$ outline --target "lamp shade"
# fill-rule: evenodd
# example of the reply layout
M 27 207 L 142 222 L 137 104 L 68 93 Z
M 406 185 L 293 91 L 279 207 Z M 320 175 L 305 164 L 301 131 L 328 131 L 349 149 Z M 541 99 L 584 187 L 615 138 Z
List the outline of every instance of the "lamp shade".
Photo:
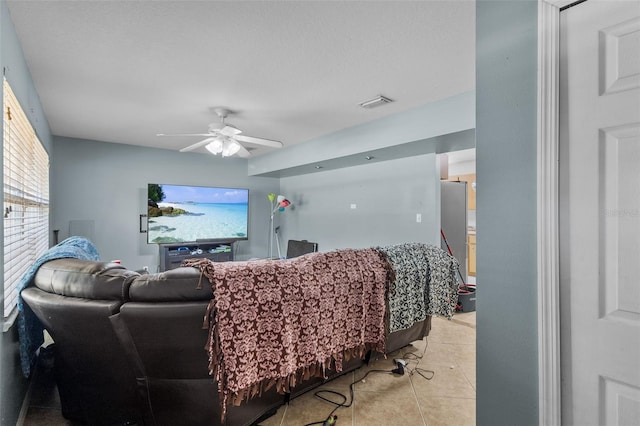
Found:
M 213 141 L 205 146 L 206 149 L 213 154 L 216 155 L 223 152 L 223 142 L 219 139 L 214 139 Z
M 240 149 L 240 145 L 235 141 L 230 141 L 228 140 L 224 142 L 222 152 L 222 156 L 225 157 L 233 155 L 239 151 Z
M 232 156 L 238 152 L 242 148 L 237 141 L 225 137 L 217 137 L 204 147 L 214 155 L 220 154 L 224 157 Z

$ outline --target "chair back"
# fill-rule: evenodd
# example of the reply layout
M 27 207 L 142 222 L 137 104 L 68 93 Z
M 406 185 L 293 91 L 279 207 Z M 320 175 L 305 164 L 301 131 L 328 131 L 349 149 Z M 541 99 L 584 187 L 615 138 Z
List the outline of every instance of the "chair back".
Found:
M 300 256 L 308 253 L 317 252 L 318 247 L 317 243 L 306 241 L 308 240 L 289 240 L 287 247 L 287 258 L 292 258 Z

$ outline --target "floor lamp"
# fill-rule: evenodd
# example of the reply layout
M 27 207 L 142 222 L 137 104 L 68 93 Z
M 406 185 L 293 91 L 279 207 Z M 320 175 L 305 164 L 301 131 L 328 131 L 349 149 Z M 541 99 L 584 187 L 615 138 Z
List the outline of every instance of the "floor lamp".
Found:
M 282 258 L 279 241 L 277 234 L 277 231 L 274 227 L 274 217 L 277 211 L 284 212 L 286 208 L 291 205 L 291 202 L 282 195 L 275 196 L 274 192 L 267 195 L 271 205 L 270 223 L 269 244 L 269 248 L 268 253 L 269 259 L 273 259 L 273 241 L 274 237 L 276 238 L 278 253 L 278 259 Z

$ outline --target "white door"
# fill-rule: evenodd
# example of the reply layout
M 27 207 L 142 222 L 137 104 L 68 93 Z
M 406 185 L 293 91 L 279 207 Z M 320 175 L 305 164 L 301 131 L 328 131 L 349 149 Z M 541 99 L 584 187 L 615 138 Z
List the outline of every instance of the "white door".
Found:
M 560 13 L 560 213 L 560 271 L 562 414 L 563 425 L 640 425 L 640 0 L 609 1 L 589 0 Z

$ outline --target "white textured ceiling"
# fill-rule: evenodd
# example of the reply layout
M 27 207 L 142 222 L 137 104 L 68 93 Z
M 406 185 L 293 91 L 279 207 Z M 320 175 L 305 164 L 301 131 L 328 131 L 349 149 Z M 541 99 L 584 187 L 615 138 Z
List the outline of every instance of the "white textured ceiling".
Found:
M 55 135 L 178 150 L 199 139 L 157 137 L 155 133 L 201 133 L 217 118 L 211 109 L 225 106 L 236 113 L 226 119 L 247 135 L 283 141 L 284 147 L 474 89 L 475 37 L 475 2 L 471 0 L 426 1 L 153 1 L 66 1 L 8 0 L 10 13 L 50 126 Z M 395 102 L 376 109 L 361 109 L 358 104 L 379 94 L 393 98 Z M 259 155 L 269 149 L 257 149 L 254 154 Z

